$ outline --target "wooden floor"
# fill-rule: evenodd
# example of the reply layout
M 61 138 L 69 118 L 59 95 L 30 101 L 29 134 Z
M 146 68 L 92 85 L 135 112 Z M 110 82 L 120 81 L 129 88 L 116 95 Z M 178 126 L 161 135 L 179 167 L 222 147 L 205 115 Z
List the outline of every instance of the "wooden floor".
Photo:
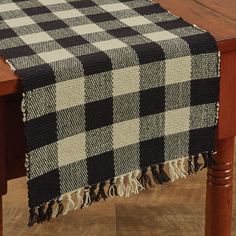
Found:
M 27 203 L 27 195 L 26 178 L 22 178 L 15 180 L 9 182 L 8 194 L 3 198 L 4 232 L 4 236 L 79 236 L 163 236 L 200 236 L 204 235 L 204 211 L 206 171 L 203 171 L 196 175 L 189 176 L 186 180 L 179 180 L 173 183 L 169 183 L 162 186 L 158 185 L 153 186 L 152 188 L 137 195 L 126 199 L 108 199 L 105 203 L 102 201 L 93 205 L 89 208 L 72 212 L 66 216 L 55 219 L 42 225 L 37 225 L 29 229 L 26 225 L 28 220 Z M 233 231 L 232 236 L 236 235 L 236 186 L 234 189 Z M 234 182 L 236 185 L 236 175 L 234 175 Z M 236 162 L 234 165 L 236 171 Z

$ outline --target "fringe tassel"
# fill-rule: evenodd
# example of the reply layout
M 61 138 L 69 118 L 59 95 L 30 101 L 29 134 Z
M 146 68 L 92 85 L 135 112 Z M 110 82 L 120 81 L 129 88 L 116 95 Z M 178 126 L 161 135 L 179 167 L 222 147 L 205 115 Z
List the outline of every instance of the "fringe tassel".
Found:
M 38 218 L 38 213 L 37 215 L 36 210 L 37 209 L 33 208 L 29 210 L 30 215 L 29 218 L 28 226 L 31 227 L 36 223 L 39 221 Z
M 105 189 L 104 188 L 106 184 L 106 182 L 103 182 L 99 184 L 99 190 L 96 196 L 95 201 L 99 201 L 102 197 L 104 201 L 105 200 L 107 200 L 105 199 L 109 197 L 105 194 Z
M 214 151 L 210 152 L 201 153 L 202 157 L 203 157 L 204 163 L 203 168 L 202 166 L 201 170 L 205 168 L 210 167 L 217 164 L 216 160 L 212 157 L 218 152 L 212 152 Z
M 195 155 L 193 159 L 194 168 L 194 172 L 197 173 L 200 169 L 202 165 L 202 163 L 201 165 L 198 161 L 200 156 L 199 155 Z
M 148 168 L 144 168 L 142 171 L 141 176 L 139 179 L 139 181 L 145 190 L 146 188 L 147 190 L 148 185 L 150 188 L 152 184 L 151 181 L 151 180 L 147 173 Z
M 188 173 L 189 175 L 195 173 L 195 168 L 193 162 L 193 156 L 190 156 L 188 160 Z
M 76 193 L 77 204 L 74 206 L 74 210 L 76 210 L 82 207 L 83 203 L 83 199 L 81 195 L 81 193 L 83 189 L 84 188 L 81 188 L 77 190 Z
M 38 219 L 37 223 L 42 223 L 46 220 L 45 205 L 46 204 L 42 205 L 38 208 Z
M 180 166 L 179 167 L 182 173 L 186 174 L 187 172 L 186 173 L 184 162 L 186 158 L 181 158 L 179 162 L 180 162 Z
M 182 157 L 181 159 L 179 159 L 173 160 L 168 162 L 170 178 L 171 182 L 172 182 L 180 178 L 186 178 L 186 171 L 184 169 L 184 165 Z M 189 166 L 191 166 L 190 164 Z
M 170 180 L 169 176 L 165 173 L 164 168 L 164 164 L 159 164 L 158 167 L 159 165 L 159 170 L 158 172 L 157 165 L 151 167 L 151 170 L 154 182 L 157 184 L 160 183 L 158 184 L 162 184 L 166 182 L 170 181 Z
M 97 185 L 94 185 L 90 187 L 90 193 L 89 191 L 90 197 L 90 201 L 91 199 L 90 205 L 94 202 L 96 201 L 96 197 L 97 195 L 95 191 L 96 191 L 97 187 Z
M 123 197 L 124 196 L 126 192 L 126 188 L 124 182 L 124 175 L 121 176 L 116 179 L 117 187 L 117 194 L 121 197 Z
M 117 186 L 115 184 L 115 179 L 111 179 L 110 182 L 110 184 L 108 190 L 108 196 L 113 197 L 117 196 L 118 194 L 117 190 Z
M 138 194 L 140 190 L 141 191 L 145 189 L 140 182 L 139 183 L 138 177 L 140 173 L 140 171 L 139 170 L 135 170 L 132 174 L 132 179 L 131 177 L 132 185 L 132 193 L 134 194 Z
M 55 201 L 54 200 L 50 201 L 50 203 L 48 205 L 48 207 L 46 211 L 46 215 L 45 216 L 47 221 L 49 221 L 52 217 L 53 210 L 53 206 L 55 203 Z
M 92 201 L 91 202 L 90 192 L 90 188 L 85 188 L 84 191 L 83 204 L 81 206 L 81 210 L 83 207 L 87 207 L 91 205 Z
M 63 213 L 63 215 L 66 215 L 69 211 L 73 210 L 73 209 L 75 205 L 75 204 L 72 198 L 70 193 L 68 193 L 67 195 L 66 193 L 67 203 L 66 207 Z
M 179 177 L 183 178 L 187 178 L 186 177 L 185 173 L 182 172 L 178 165 L 178 161 L 180 160 L 177 160 L 173 161 L 173 166 L 174 164 L 175 171 Z
M 127 183 L 125 191 L 125 197 L 130 197 L 131 193 L 132 195 L 133 188 L 132 177 L 132 173 L 128 173 L 127 178 Z
M 56 218 L 57 217 L 63 212 L 64 208 L 63 203 L 62 202 L 63 198 L 61 195 L 61 197 L 57 199 L 57 206 L 53 212 L 52 214 L 52 218 Z
M 179 178 L 178 174 L 175 172 L 175 168 L 173 164 L 173 161 L 169 161 L 168 163 L 169 169 L 169 171 L 171 182 L 173 182 Z

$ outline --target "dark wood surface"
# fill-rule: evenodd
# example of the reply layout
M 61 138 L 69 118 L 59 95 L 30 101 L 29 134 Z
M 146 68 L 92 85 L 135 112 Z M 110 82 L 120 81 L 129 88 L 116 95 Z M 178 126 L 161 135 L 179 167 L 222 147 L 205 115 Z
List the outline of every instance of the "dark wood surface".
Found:
M 236 21 L 235 16 L 236 2 L 231 0 L 218 1 L 216 0 L 177 0 L 179 1 L 173 0 L 153 0 L 159 3 L 166 9 L 170 10 L 172 13 L 182 17 L 184 19 L 193 24 L 195 24 L 211 33 L 215 37 L 218 42 L 223 41 L 226 46 L 227 40 L 236 38 Z M 225 45 L 221 44 L 221 51 L 224 51 L 224 46 Z M 236 47 L 234 44 L 234 49 Z
M 221 76 L 220 107 L 219 122 L 217 139 L 220 140 L 218 143 L 219 152 L 217 156 L 220 160 L 217 168 L 209 169 L 207 189 L 206 214 L 206 236 L 215 236 L 216 231 L 218 236 L 230 236 L 232 215 L 232 183 L 226 182 L 231 180 L 233 153 L 232 137 L 236 135 L 236 36 L 236 2 L 229 0 L 222 1 L 212 0 L 155 0 L 155 2 L 159 2 L 163 7 L 169 10 L 174 14 L 179 15 L 187 21 L 196 25 L 212 33 L 216 39 L 221 53 Z M 0 143 L 0 179 L 1 185 L 0 189 L 3 194 L 6 190 L 6 180 L 24 175 L 24 154 L 25 146 L 23 130 L 22 117 L 20 110 L 20 100 L 21 84 L 20 80 L 14 73 L 10 71 L 9 66 L 2 60 L 0 60 Z M 213 226 L 214 222 L 218 224 L 214 226 L 217 231 L 213 230 Z M 4 132 L 8 135 L 1 136 Z M 218 206 L 224 206 L 220 210 Z

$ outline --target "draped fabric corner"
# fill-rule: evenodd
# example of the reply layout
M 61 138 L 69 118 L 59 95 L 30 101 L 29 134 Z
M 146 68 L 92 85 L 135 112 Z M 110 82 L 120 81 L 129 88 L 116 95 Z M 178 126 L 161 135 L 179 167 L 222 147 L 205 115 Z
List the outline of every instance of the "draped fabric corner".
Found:
M 217 123 L 219 91 L 220 63 L 217 46 L 214 38 L 208 33 L 188 23 L 181 18 L 173 15 L 159 5 L 147 0 L 46 0 L 26 1 L 3 0 L 0 4 L 0 55 L 5 58 L 11 67 L 22 78 L 23 94 L 22 110 L 27 145 L 26 162 L 28 181 L 30 217 L 28 226 L 46 221 L 61 214 L 65 215 L 71 210 L 89 206 L 94 202 L 114 196 L 128 197 L 148 188 L 153 183 L 163 183 L 176 180 L 214 163 L 213 157 L 215 132 Z M 201 156 L 203 163 L 199 161 Z

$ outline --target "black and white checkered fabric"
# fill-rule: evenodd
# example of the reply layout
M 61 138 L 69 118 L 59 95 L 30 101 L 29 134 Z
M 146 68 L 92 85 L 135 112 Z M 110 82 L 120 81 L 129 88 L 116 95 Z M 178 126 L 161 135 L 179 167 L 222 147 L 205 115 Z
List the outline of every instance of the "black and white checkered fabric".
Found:
M 123 174 L 178 158 L 212 150 L 217 116 L 217 107 L 219 88 L 219 64 L 218 51 L 214 38 L 208 33 L 187 23 L 181 18 L 174 16 L 159 6 L 147 0 L 0 0 L 0 55 L 9 60 L 15 68 L 17 73 L 22 79 L 24 98 L 23 108 L 27 143 L 27 156 L 26 163 L 29 180 L 29 208 L 37 207 L 68 192 L 108 180 Z

